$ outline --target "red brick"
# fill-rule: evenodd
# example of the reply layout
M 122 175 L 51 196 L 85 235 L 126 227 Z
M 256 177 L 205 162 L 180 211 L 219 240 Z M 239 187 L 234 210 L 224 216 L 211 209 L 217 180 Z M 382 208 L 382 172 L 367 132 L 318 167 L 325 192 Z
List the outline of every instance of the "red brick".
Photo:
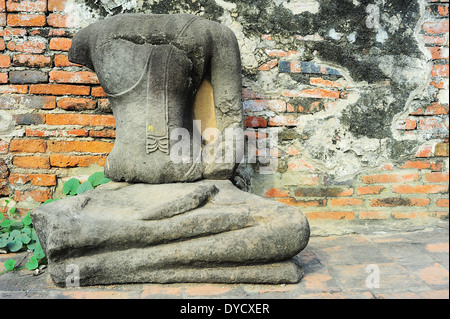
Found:
M 243 88 L 242 95 L 244 100 L 245 99 L 253 99 L 251 100 L 260 99 L 265 99 L 265 97 L 263 95 L 253 91 L 247 88 Z
M 426 169 L 430 169 L 434 171 L 438 171 L 442 170 L 443 164 L 441 163 L 432 162 L 428 161 L 408 161 L 399 168 L 406 169 L 419 169 L 421 170 Z
M 47 24 L 50 26 L 60 28 L 70 28 L 75 26 L 74 22 L 73 21 L 68 14 L 63 14 L 53 13 L 48 15 L 47 20 Z
M 16 191 L 15 194 L 14 200 L 17 201 L 25 201 L 29 199 L 30 198 L 37 202 L 44 202 L 47 200 L 52 198 L 52 194 L 51 190 L 32 190 L 30 191 L 26 191 L 22 192 L 20 191 Z
M 445 82 L 441 80 L 442 81 L 431 81 L 430 84 L 431 85 L 439 89 L 449 88 L 448 87 L 448 81 L 446 84 Z
M 46 142 L 42 140 L 31 140 L 29 139 L 21 140 L 14 139 L 10 141 L 10 149 L 9 147 L 10 152 L 34 153 L 45 153 L 46 151 Z
M 107 156 L 74 156 L 55 154 L 50 154 L 50 163 L 52 167 L 58 167 L 62 168 L 69 167 L 88 167 L 94 165 L 104 166 L 106 161 Z
M 363 202 L 361 199 L 351 198 L 335 198 L 329 200 L 331 206 L 359 206 L 363 204 Z
M 274 57 L 285 57 L 297 54 L 297 51 L 289 50 L 291 51 L 286 51 L 278 49 L 265 49 L 265 53 L 269 56 Z
M 0 25 L 1 27 L 6 26 L 6 13 L 0 13 Z
M 62 71 L 56 70 L 58 71 L 51 71 L 49 74 L 50 78 L 50 82 L 62 83 L 85 84 L 98 84 L 99 82 L 97 76 L 94 72 L 86 71 L 74 72 L 66 71 Z
M 431 34 L 437 34 L 448 33 L 449 31 L 449 20 L 445 19 L 441 20 L 433 21 L 428 21 L 423 24 L 423 29 L 426 33 Z
M 402 219 L 421 218 L 435 217 L 442 218 L 447 217 L 448 219 L 448 212 L 432 212 L 426 211 L 428 212 L 394 212 L 392 213 L 392 217 L 396 219 Z
M 28 93 L 28 85 L 0 85 L 0 94 L 24 94 Z
M 425 44 L 426 45 L 444 45 L 448 43 L 448 35 L 446 36 L 431 36 L 427 35 L 422 37 Z
M 59 95 L 89 95 L 90 91 L 90 86 L 82 86 L 66 84 L 37 84 L 30 86 L 30 94 L 36 94 Z
M 354 219 L 356 213 L 352 212 L 333 212 L 323 211 L 319 211 L 317 212 L 306 212 L 305 214 L 307 218 L 312 220 L 317 219 L 321 219 L 340 220 L 350 220 Z
M 263 117 L 257 116 L 249 116 L 245 118 L 244 125 L 245 127 L 256 128 L 263 128 L 267 127 L 267 119 L 266 121 Z
M 56 106 L 56 101 L 55 97 L 49 96 L 42 96 L 20 95 L 5 95 L 0 97 L 0 109 L 16 109 L 20 108 L 29 109 L 54 109 Z M 43 124 L 46 121 L 42 121 Z
M 448 60 L 449 59 L 448 50 L 445 49 L 440 47 L 428 47 L 426 48 L 430 51 L 433 60 L 446 59 Z
M 18 55 L 14 55 L 13 58 L 13 62 L 12 62 L 14 66 L 33 67 L 39 67 L 37 68 L 47 67 L 51 67 L 52 65 L 52 61 L 51 57 L 49 57 L 42 55 L 30 55 L 28 54 L 24 55 L 20 54 Z
M 329 87 L 334 88 L 344 88 L 348 87 L 348 83 L 343 81 L 335 81 L 325 80 L 321 78 L 310 78 L 310 84 L 312 85 Z
M 268 125 L 269 126 L 296 126 L 297 124 L 297 118 L 293 115 L 279 115 L 269 118 Z
M 29 182 L 33 185 L 38 186 L 55 186 L 56 184 L 56 175 L 52 174 L 11 174 L 9 178 L 9 182 L 12 184 L 25 184 Z
M 449 155 L 449 144 L 447 143 L 439 143 L 435 145 L 434 155 L 438 157 L 448 157 Z
M 114 130 L 109 129 L 107 130 L 93 130 L 89 131 L 89 135 L 90 137 L 99 138 L 115 138 L 116 136 L 116 131 Z
M 425 178 L 427 182 L 436 183 L 445 182 L 449 182 L 449 175 L 448 171 L 447 173 L 434 172 L 436 173 L 431 173 L 425 174 Z
M 449 199 L 437 199 L 436 202 L 436 206 L 440 207 L 444 207 L 448 208 L 449 206 Z
M 391 212 L 381 211 L 371 211 L 369 212 L 358 212 L 358 217 L 359 219 L 372 220 L 383 220 L 389 218 L 391 214 L 389 213 Z
M 282 96 L 293 97 L 315 98 L 325 98 L 336 99 L 340 98 L 340 93 L 339 91 L 335 91 L 323 89 L 307 89 L 299 91 L 289 90 L 282 91 Z
M 396 129 L 401 130 L 412 130 L 416 129 L 417 125 L 417 124 L 416 120 L 407 118 L 407 119 L 402 120 L 397 123 Z
M 420 179 L 420 175 L 417 173 L 414 173 L 410 174 L 404 174 L 406 175 L 398 174 L 390 174 L 370 175 L 362 176 L 362 181 L 367 184 L 382 183 L 392 183 L 407 182 L 416 181 Z
M 27 34 L 27 30 L 26 29 L 16 28 L 5 27 L 5 28 L 0 29 L 0 35 L 1 37 L 16 36 L 24 36 Z M 0 15 L 0 21 L 1 19 L 1 13 Z
M 31 40 L 23 41 L 18 41 L 16 42 L 12 41 L 8 42 L 7 46 L 8 50 L 26 53 L 34 53 L 38 54 L 42 53 L 46 50 L 47 44 L 46 42 L 40 39 L 35 39 Z
M 5 12 L 6 10 L 6 0 L 0 0 L 0 12 Z
M 32 26 L 45 26 L 46 24 L 46 19 L 45 15 L 37 14 L 8 14 L 7 19 L 7 25 L 16 27 L 19 26 L 23 26 L 27 27 Z
M 55 11 L 63 12 L 65 11 L 65 7 L 67 0 L 48 0 L 48 11 L 54 12 Z
M 26 136 L 29 137 L 85 137 L 89 136 L 90 131 L 82 129 L 64 130 L 36 130 L 26 129 Z
M 8 153 L 8 149 L 9 143 L 5 141 L 1 140 L 0 141 L 0 154 L 6 154 Z
M 55 67 L 61 67 L 76 66 L 80 67 L 83 65 L 72 63 L 68 60 L 68 56 L 63 54 L 58 54 L 54 56 L 54 61 Z
M 302 159 L 296 158 L 291 159 L 293 160 L 289 160 L 288 165 L 289 172 L 290 171 L 298 172 L 301 171 L 315 171 L 315 166 L 308 161 Z
M 0 73 L 0 83 L 3 84 L 8 83 L 8 73 Z
M 78 152 L 95 153 L 109 153 L 112 149 L 114 145 L 113 143 L 97 141 L 48 141 L 47 143 L 49 152 L 62 153 Z
M 45 0 L 7 0 L 6 3 L 7 11 L 10 12 L 45 12 L 47 9 L 47 1 Z
M 433 118 L 424 118 L 420 119 L 419 124 L 419 126 L 421 130 L 437 130 L 441 129 L 445 130 L 446 129 L 448 130 L 445 124 L 441 118 L 437 118 L 431 117 Z
M 281 198 L 276 200 L 291 206 L 302 207 L 322 207 L 326 206 L 327 201 L 326 199 L 310 200 L 297 200 L 293 198 Z
M 60 108 L 67 110 L 78 110 L 76 111 L 84 110 L 88 110 L 95 109 L 96 107 L 96 102 L 91 99 L 77 98 L 62 98 L 57 102 L 57 106 Z
M 107 97 L 102 87 L 92 87 L 91 91 L 91 95 L 94 97 Z
M 404 194 L 426 194 L 443 193 L 448 192 L 448 185 L 396 185 L 392 187 L 392 188 L 395 193 Z
M 243 103 L 243 107 L 244 111 L 258 112 L 260 111 L 269 110 L 277 112 L 285 112 L 286 110 L 286 102 L 285 102 L 281 100 L 248 100 Z
M 44 124 L 45 122 L 45 116 L 44 114 L 30 113 L 27 113 L 23 114 L 14 114 L 13 117 L 16 125 L 35 125 Z
M 433 65 L 432 71 L 431 72 L 431 76 L 436 77 L 449 77 L 449 65 L 447 64 L 445 65 Z
M 260 71 L 267 71 L 277 66 L 278 65 L 278 61 L 277 59 L 273 59 L 262 65 L 257 69 Z
M 41 168 L 48 169 L 50 168 L 49 159 L 48 157 L 29 156 L 25 156 L 19 157 L 15 156 L 13 160 L 13 165 L 23 168 Z
M 449 110 L 449 106 L 447 105 L 440 105 L 442 104 L 436 102 L 422 108 L 417 109 L 416 111 L 411 113 L 411 115 L 447 115 Z
M 49 46 L 50 50 L 59 51 L 67 51 L 70 49 L 72 42 L 72 40 L 68 38 L 51 38 Z
M 385 187 L 381 186 L 367 186 L 363 187 L 359 187 L 356 189 L 357 195 L 376 195 L 381 194 L 382 191 L 385 190 Z
M 298 188 L 295 192 L 295 196 L 300 197 L 325 197 L 323 198 L 332 197 L 343 197 L 350 196 L 354 193 L 352 188 L 347 188 L 333 187 L 331 188 Z
M 372 199 L 371 204 L 372 207 L 383 207 L 412 206 L 419 206 L 421 207 L 426 206 L 430 203 L 430 199 L 426 198 L 406 198 L 392 197 L 390 198 L 389 198 Z
M 0 55 L 0 68 L 6 68 L 10 67 L 11 63 L 11 60 L 9 56 L 5 55 Z
M 432 150 L 432 146 L 428 145 L 423 145 L 425 146 L 421 146 L 415 155 L 415 157 L 420 158 L 425 158 L 433 156 Z
M 443 6 L 439 5 L 438 7 L 438 11 L 439 15 L 444 17 L 448 17 L 449 13 L 449 9 L 448 6 Z
M 6 46 L 3 39 L 1 37 L 0 40 L 0 51 L 1 51 L 5 50 Z
M 282 188 L 271 188 L 267 190 L 265 194 L 265 197 L 271 198 L 275 198 L 290 197 L 289 192 L 289 191 L 281 189 Z
M 46 114 L 46 123 L 49 125 L 72 125 L 95 126 L 103 126 L 114 127 L 115 123 L 114 116 L 112 115 L 83 114 L 82 114 Z

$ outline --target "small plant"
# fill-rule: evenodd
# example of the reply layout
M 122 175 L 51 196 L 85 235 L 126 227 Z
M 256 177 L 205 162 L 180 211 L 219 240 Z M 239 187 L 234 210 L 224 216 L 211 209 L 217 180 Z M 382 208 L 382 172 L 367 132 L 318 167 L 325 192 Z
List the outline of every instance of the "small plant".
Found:
M 96 172 L 90 176 L 86 182 L 80 184 L 78 179 L 73 178 L 64 183 L 63 188 L 63 193 L 68 196 L 72 196 L 79 195 L 87 191 L 95 188 L 100 185 L 110 182 L 110 179 L 106 178 L 103 172 Z
M 2 207 L 3 218 L 0 223 L 0 248 L 10 252 L 18 252 L 25 249 L 33 253 L 29 259 L 25 267 L 30 270 L 35 270 L 47 262 L 45 255 L 40 244 L 35 230 L 32 226 L 32 221 L 29 211 L 21 220 L 17 220 L 17 215 L 15 206 L 8 210 L 8 206 L 12 199 L 4 201 L 6 206 Z M 63 193 L 69 197 L 78 195 L 95 188 L 100 185 L 110 182 L 110 179 L 106 178 L 103 172 L 96 172 L 89 177 L 87 182 L 80 183 L 78 179 L 72 178 L 63 184 Z M 15 270 L 16 264 L 16 260 L 10 259 L 4 263 L 5 272 Z M 59 200 L 56 198 L 47 200 L 42 204 L 47 204 L 54 201 Z
M 16 220 L 12 218 L 4 218 L 0 224 L 0 249 L 6 249 L 10 252 L 17 252 L 26 248 L 29 251 L 33 253 L 25 267 L 30 270 L 34 270 L 38 268 L 40 263 L 42 264 L 46 262 L 44 253 L 40 244 L 35 230 L 32 226 L 32 221 L 30 216 L 30 212 L 20 220 Z M 9 259 L 4 264 L 5 270 L 9 271 L 14 269 L 16 262 L 14 259 Z

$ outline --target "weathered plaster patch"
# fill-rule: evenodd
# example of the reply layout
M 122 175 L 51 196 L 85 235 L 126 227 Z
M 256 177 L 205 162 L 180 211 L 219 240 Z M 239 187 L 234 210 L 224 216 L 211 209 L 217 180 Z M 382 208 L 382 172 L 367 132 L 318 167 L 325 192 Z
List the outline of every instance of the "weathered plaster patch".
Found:
M 289 2 L 284 1 L 282 4 L 285 8 L 289 10 L 295 15 L 300 14 L 304 12 L 309 12 L 314 14 L 319 12 L 319 9 L 320 5 L 317 1 L 313 0 L 293 0 Z

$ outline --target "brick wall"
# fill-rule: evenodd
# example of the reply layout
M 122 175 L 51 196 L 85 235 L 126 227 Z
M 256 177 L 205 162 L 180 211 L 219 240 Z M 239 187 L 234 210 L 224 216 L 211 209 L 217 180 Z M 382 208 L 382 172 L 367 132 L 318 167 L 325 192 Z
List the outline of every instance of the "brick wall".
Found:
M 279 145 L 270 151 L 278 160 L 277 173 L 270 175 L 260 175 L 250 166 L 251 189 L 254 193 L 300 207 L 310 219 L 399 219 L 431 216 L 448 217 L 448 92 L 449 88 L 448 43 L 448 1 L 425 1 L 424 21 L 419 32 L 420 42 L 429 52 L 432 65 L 426 99 L 394 119 L 393 126 L 399 137 L 421 142 L 412 156 L 393 155 L 380 162 L 366 164 L 352 176 L 336 179 L 329 175 L 325 166 L 304 158 L 302 142 L 310 136 L 299 134 L 297 128 L 304 125 L 304 118 L 320 121 L 324 113 L 331 112 L 349 101 L 358 88 L 343 71 L 342 67 L 303 58 L 296 49 L 283 47 L 280 36 L 261 31 L 257 39 L 259 54 L 256 66 L 244 68 L 243 104 L 246 127 L 257 129 L 271 128 L 279 131 Z M 114 118 L 95 74 L 86 68 L 70 63 L 67 58 L 72 36 L 81 26 L 72 18 L 65 1 L 48 0 L 0 0 L 0 197 L 14 197 L 22 213 L 53 196 L 58 196 L 58 187 L 71 176 L 83 176 L 102 167 L 114 143 L 115 131 Z M 263 83 L 267 74 L 274 76 L 297 76 L 301 78 L 303 88 L 278 87 L 275 93 L 248 85 L 246 79 Z M 297 41 L 322 41 L 320 34 L 294 35 Z M 331 138 L 328 145 L 331 150 L 336 141 Z M 243 56 L 247 52 L 243 45 Z

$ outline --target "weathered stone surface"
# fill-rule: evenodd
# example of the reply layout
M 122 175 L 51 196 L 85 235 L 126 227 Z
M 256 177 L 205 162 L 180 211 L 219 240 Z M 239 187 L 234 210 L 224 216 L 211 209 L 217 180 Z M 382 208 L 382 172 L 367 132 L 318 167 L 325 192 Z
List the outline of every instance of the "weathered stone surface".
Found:
M 49 262 L 49 271 L 56 285 L 65 285 L 69 270 L 75 266 L 79 271 L 81 285 L 151 282 L 164 283 L 178 282 L 271 283 L 291 283 L 299 281 L 303 271 L 290 259 L 306 247 L 309 239 L 309 225 L 307 219 L 298 209 L 241 191 L 227 181 L 201 181 L 188 184 L 183 183 L 158 185 L 118 183 L 111 183 L 80 195 L 43 205 L 32 212 L 31 217 Z
M 210 116 L 217 118 L 217 128 L 222 134 L 226 128 L 242 128 L 242 93 L 240 56 L 238 43 L 233 32 L 221 24 L 187 14 L 162 15 L 124 14 L 108 18 L 90 25 L 76 34 L 69 52 L 69 60 L 95 70 L 100 82 L 110 101 L 117 125 L 117 135 L 115 145 L 106 162 L 105 175 L 116 181 L 160 183 L 194 181 L 202 178 L 219 179 L 230 179 L 238 161 L 203 161 L 200 135 L 193 123 L 192 110 L 195 94 L 205 79 L 210 79 L 214 94 L 215 113 Z M 173 159 L 178 156 L 173 146 L 180 141 L 177 133 L 180 128 L 188 132 L 187 143 L 189 152 L 180 163 Z M 225 149 L 226 145 L 219 139 L 217 148 Z

